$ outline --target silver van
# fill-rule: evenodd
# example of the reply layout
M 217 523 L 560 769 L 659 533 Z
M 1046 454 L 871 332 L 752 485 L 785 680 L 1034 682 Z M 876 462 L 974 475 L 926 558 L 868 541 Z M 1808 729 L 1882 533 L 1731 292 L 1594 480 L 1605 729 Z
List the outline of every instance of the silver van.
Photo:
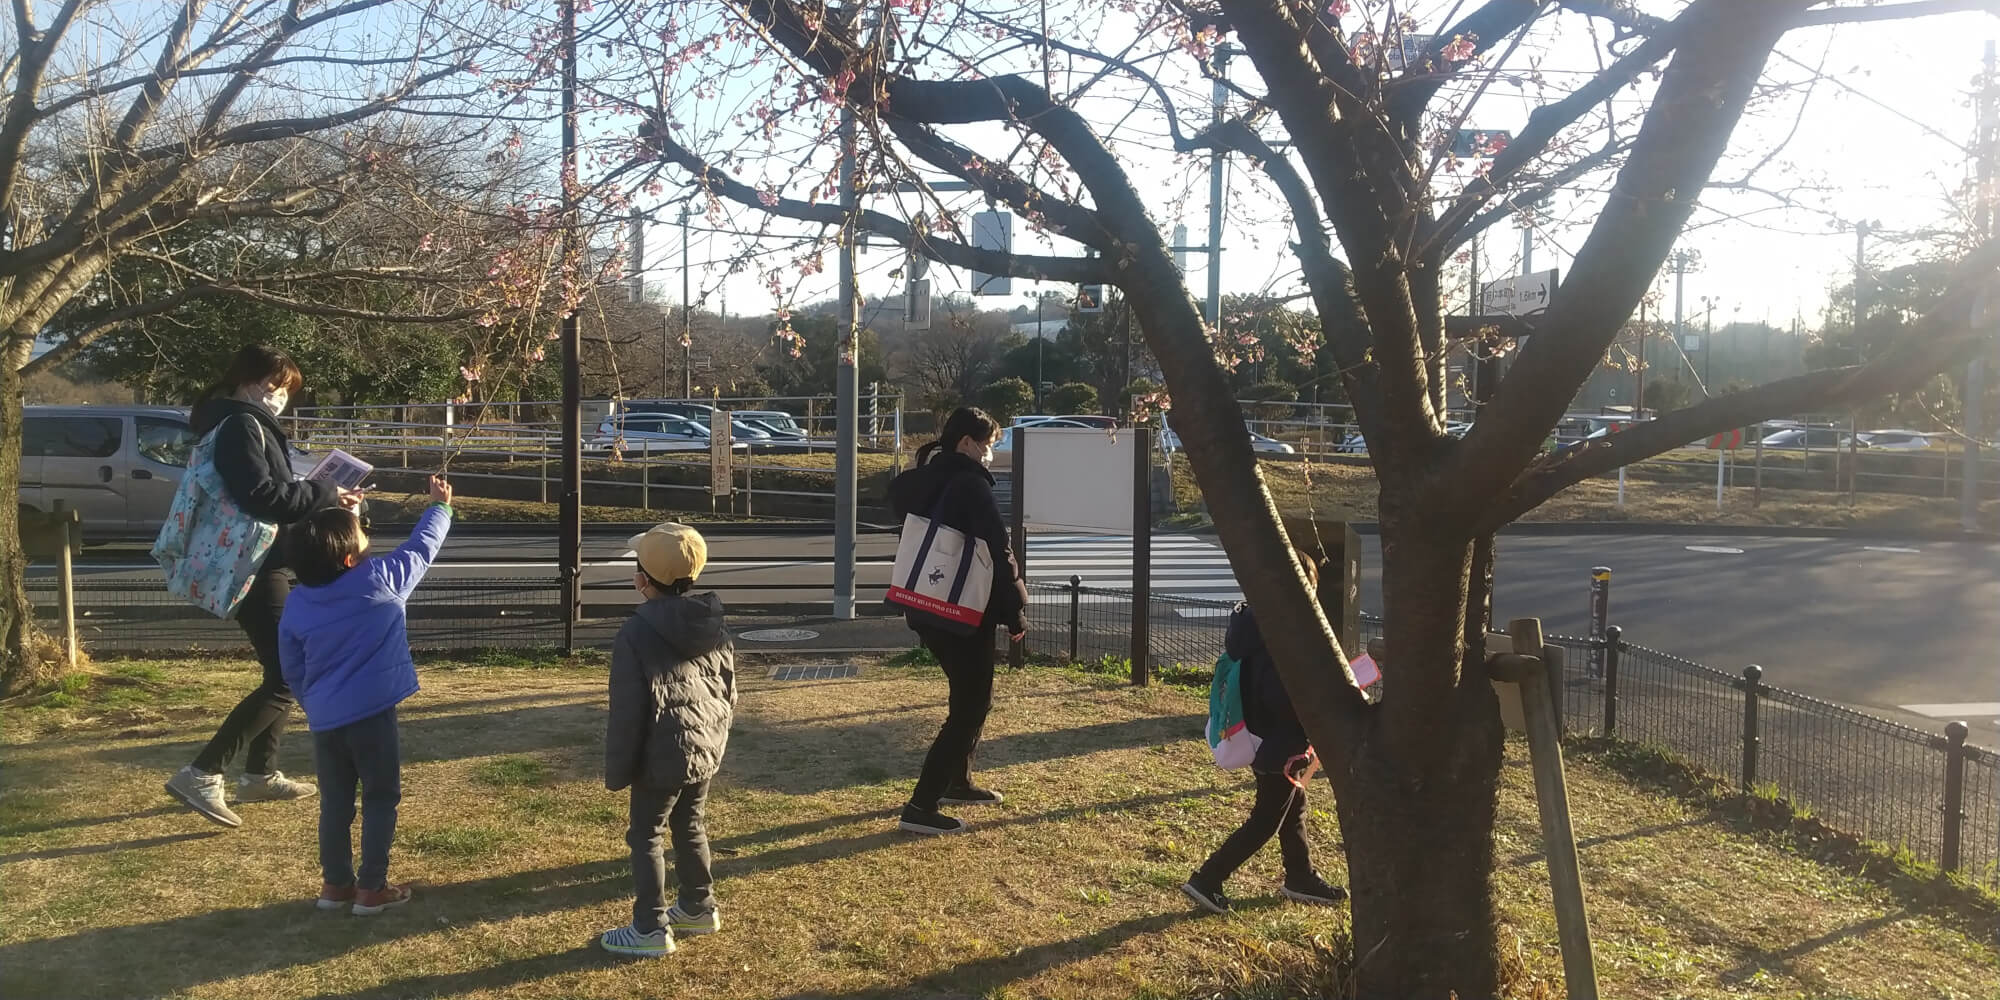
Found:
M 24 514 L 53 511 L 56 499 L 81 513 L 85 538 L 92 541 L 151 538 L 156 535 L 167 514 L 197 438 L 190 427 L 188 410 L 178 408 L 119 405 L 111 406 L 25 406 L 19 506 Z M 312 462 L 295 449 L 292 458 L 295 475 L 310 469 Z

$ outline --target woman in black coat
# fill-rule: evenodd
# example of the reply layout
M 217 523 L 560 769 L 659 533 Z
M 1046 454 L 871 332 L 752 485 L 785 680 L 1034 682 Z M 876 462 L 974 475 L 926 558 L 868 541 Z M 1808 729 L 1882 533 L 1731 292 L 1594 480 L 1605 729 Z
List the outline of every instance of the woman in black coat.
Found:
M 949 417 L 938 439 L 918 450 L 916 467 L 894 479 L 889 488 L 889 500 L 898 521 L 913 512 L 986 542 L 993 564 L 993 587 L 980 624 L 968 635 L 942 628 L 936 620 L 919 612 L 909 612 L 910 625 L 941 665 L 950 686 L 948 715 L 928 754 L 909 803 L 903 809 L 899 825 L 905 831 L 925 834 L 962 833 L 967 824 L 937 811 L 941 804 L 978 805 L 1000 803 L 1001 794 L 974 786 L 970 773 L 971 761 L 991 705 L 997 632 L 1002 627 L 1017 642 L 1026 634 L 1027 595 L 994 494 L 994 479 L 988 468 L 999 427 L 989 415 L 975 408 L 960 408 Z
M 302 373 L 284 352 L 253 344 L 238 351 L 224 377 L 200 396 L 190 418 L 197 435 L 214 435 L 213 462 L 231 498 L 247 515 L 279 526 L 279 533 L 235 615 L 262 665 L 262 683 L 235 707 L 196 758 L 167 781 L 166 791 L 212 821 L 233 828 L 241 819 L 227 806 L 223 772 L 235 755 L 247 749 L 244 771 L 237 788 L 238 801 L 297 799 L 316 794 L 315 786 L 290 779 L 275 767 L 279 743 L 295 699 L 282 676 L 278 647 L 278 623 L 291 585 L 282 558 L 289 526 L 328 506 L 359 507 L 362 493 L 341 489 L 331 482 L 297 480 L 290 463 L 290 444 L 276 418 L 302 384 Z

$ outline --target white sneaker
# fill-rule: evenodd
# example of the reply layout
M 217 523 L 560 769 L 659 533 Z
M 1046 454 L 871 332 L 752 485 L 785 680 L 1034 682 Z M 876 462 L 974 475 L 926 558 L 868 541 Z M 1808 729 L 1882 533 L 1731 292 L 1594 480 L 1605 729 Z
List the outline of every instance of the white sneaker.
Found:
M 241 826 L 241 819 L 226 805 L 223 777 L 219 774 L 209 774 L 189 765 L 176 772 L 164 786 L 167 792 L 215 823 L 229 827 Z
M 318 793 L 315 785 L 299 782 L 289 778 L 278 770 L 266 775 L 254 775 L 246 772 L 238 780 L 237 798 L 239 802 L 289 800 L 311 797 Z
M 715 933 L 720 930 L 719 908 L 713 908 L 701 915 L 690 915 L 676 903 L 669 907 L 667 928 L 677 936 L 697 936 Z

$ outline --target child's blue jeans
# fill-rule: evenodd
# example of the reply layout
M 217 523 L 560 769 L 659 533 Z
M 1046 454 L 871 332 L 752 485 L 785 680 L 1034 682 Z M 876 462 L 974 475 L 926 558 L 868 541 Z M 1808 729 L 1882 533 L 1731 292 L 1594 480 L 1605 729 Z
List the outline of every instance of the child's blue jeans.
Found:
M 389 856 L 400 799 L 400 748 L 396 711 L 393 707 L 377 715 L 335 729 L 313 733 L 316 766 L 320 796 L 319 849 L 324 881 L 330 885 L 376 890 L 386 887 Z M 351 829 L 356 813 L 356 787 L 360 787 L 361 821 L 361 865 L 358 878 L 353 867 Z

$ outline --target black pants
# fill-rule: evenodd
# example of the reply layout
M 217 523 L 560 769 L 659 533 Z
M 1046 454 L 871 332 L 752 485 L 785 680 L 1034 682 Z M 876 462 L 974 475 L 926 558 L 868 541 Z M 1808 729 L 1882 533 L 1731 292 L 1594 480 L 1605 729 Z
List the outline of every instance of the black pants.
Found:
M 663 840 L 670 834 L 674 855 L 678 902 L 682 911 L 694 917 L 714 910 L 712 860 L 704 820 L 704 808 L 710 782 L 704 781 L 664 790 L 639 784 L 631 786 L 630 819 L 627 842 L 631 849 L 635 891 L 632 926 L 641 933 L 650 934 L 667 926 L 668 908 L 665 897 L 665 858 Z
M 235 614 L 262 667 L 263 681 L 233 709 L 193 763 L 198 770 L 218 774 L 247 746 L 244 771 L 255 775 L 274 772 L 280 741 L 296 699 L 283 678 L 279 658 L 278 625 L 290 588 L 290 578 L 281 570 L 261 569 Z
M 1196 873 L 1197 880 L 1206 887 L 1218 888 L 1275 834 L 1279 839 L 1287 881 L 1308 876 L 1313 871 L 1303 825 L 1305 793 L 1281 774 L 1258 773 L 1255 800 L 1249 817 L 1210 857 Z
M 389 857 L 400 800 L 400 747 L 396 710 L 392 709 L 333 730 L 313 732 L 314 752 L 319 788 L 319 854 L 325 883 L 336 886 L 354 885 L 375 891 L 386 887 Z M 354 869 L 351 829 L 356 814 L 356 786 L 360 787 L 361 839 L 361 863 L 358 878 Z
M 918 630 L 922 643 L 938 660 L 949 683 L 948 714 L 928 753 L 910 802 L 921 810 L 935 810 L 945 791 L 971 785 L 971 763 L 991 706 L 995 672 L 995 630 L 983 627 L 969 637 L 933 630 Z

